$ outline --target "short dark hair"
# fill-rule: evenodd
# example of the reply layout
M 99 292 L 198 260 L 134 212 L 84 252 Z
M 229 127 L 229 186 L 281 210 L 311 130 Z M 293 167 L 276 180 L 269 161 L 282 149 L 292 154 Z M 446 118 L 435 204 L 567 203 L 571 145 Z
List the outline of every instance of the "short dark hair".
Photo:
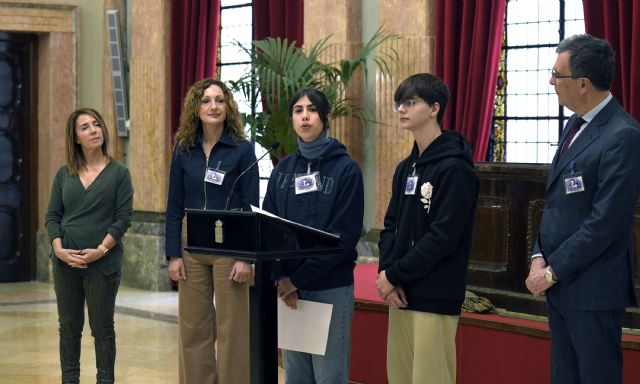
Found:
M 288 109 L 289 117 L 291 117 L 293 112 L 293 107 L 300 98 L 307 96 L 310 101 L 315 107 L 323 124 L 324 130 L 330 129 L 329 120 L 329 116 L 331 112 L 331 106 L 326 96 L 323 92 L 313 88 L 305 88 L 300 90 L 291 98 Z
M 438 77 L 429 73 L 419 73 L 411 76 L 404 80 L 398 87 L 394 95 L 394 102 L 399 103 L 414 97 L 419 97 L 431 105 L 437 102 L 440 107 L 437 117 L 439 125 L 442 121 L 446 106 L 450 97 L 448 88 L 444 82 Z
M 614 76 L 615 62 L 615 52 L 609 43 L 605 40 L 594 37 L 588 34 L 581 34 L 568 37 L 561 41 L 556 49 L 556 53 L 569 52 L 570 58 L 569 63 L 573 77 L 584 77 L 589 79 L 597 90 L 605 91 L 609 89 Z

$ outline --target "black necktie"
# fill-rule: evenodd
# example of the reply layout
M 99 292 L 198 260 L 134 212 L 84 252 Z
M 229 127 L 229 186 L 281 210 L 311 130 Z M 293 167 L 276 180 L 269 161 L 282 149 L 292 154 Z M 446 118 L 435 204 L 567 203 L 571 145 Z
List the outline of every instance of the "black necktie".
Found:
M 573 139 L 580 128 L 586 121 L 582 117 L 578 117 L 574 122 L 570 128 L 561 148 L 558 159 L 559 159 L 565 154 L 569 147 Z

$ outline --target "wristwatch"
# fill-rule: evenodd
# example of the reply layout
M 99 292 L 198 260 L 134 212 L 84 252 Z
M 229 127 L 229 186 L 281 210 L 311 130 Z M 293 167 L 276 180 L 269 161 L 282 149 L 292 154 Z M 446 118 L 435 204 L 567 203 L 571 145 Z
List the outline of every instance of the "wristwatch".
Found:
M 545 280 L 549 283 L 552 284 L 556 283 L 557 281 L 550 266 L 549 266 L 545 269 L 544 276 Z

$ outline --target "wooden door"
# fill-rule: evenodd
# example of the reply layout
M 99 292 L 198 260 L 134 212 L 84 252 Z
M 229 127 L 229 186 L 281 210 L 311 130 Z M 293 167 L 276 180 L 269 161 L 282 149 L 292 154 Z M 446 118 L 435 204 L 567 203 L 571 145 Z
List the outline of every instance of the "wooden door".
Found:
M 35 85 L 37 41 L 37 35 L 0 32 L 0 282 L 31 280 L 35 278 L 35 235 L 37 223 L 36 214 L 37 210 L 36 187 L 37 142 L 35 138 L 35 124 L 36 120 L 35 105 Z

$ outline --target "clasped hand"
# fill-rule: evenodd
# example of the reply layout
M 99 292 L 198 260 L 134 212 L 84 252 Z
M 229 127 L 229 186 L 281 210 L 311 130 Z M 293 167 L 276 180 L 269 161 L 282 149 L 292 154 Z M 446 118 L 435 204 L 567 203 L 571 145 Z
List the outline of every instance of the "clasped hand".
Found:
M 80 249 L 82 250 L 60 248 L 60 249 L 55 251 L 56 256 L 62 261 L 66 264 L 73 268 L 78 268 L 82 269 L 87 268 L 89 264 L 101 258 L 103 255 L 102 251 L 96 248 L 90 249 Z
M 545 295 L 547 289 L 551 287 L 552 283 L 547 282 L 544 275 L 545 274 L 546 264 L 545 260 L 541 257 L 537 257 L 532 260 L 532 262 L 529 274 L 525 282 L 527 289 L 536 297 Z
M 386 271 L 381 271 L 378 275 L 376 281 L 376 288 L 378 289 L 379 295 L 388 305 L 394 308 L 404 308 L 408 306 L 408 304 L 404 290 L 401 286 L 394 286 L 390 283 L 386 277 Z

